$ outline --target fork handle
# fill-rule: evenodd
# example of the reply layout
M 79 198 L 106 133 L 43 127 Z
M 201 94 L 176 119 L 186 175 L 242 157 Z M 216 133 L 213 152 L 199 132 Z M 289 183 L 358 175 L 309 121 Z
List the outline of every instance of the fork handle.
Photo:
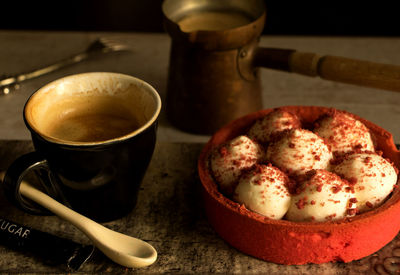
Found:
M 18 84 L 24 81 L 38 77 L 60 69 L 67 66 L 78 63 L 87 59 L 95 55 L 97 52 L 83 52 L 61 60 L 55 63 L 26 73 L 22 73 L 12 76 L 0 80 L 0 88 L 2 94 L 8 94 L 7 90 L 3 89 L 8 86 L 15 84 Z

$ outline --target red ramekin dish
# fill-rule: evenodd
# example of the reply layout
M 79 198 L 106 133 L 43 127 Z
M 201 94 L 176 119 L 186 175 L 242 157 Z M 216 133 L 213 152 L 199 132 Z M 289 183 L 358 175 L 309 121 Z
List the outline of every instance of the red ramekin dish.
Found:
M 273 220 L 251 211 L 226 197 L 220 193 L 208 167 L 209 155 L 215 147 L 241 134 L 245 134 L 256 120 L 263 117 L 274 109 L 266 109 L 245 116 L 234 121 L 223 127 L 215 133 L 203 149 L 198 161 L 198 170 L 202 185 L 205 210 L 210 223 L 217 233 L 228 243 L 242 252 L 267 261 L 282 264 L 294 265 L 310 263 L 320 263 L 340 261 L 345 262 L 356 260 L 374 253 L 392 240 L 400 230 L 400 191 L 396 188 L 384 204 L 370 211 L 352 217 L 334 221 L 320 222 L 295 222 L 284 220 Z M 400 153 L 396 148 L 391 134 L 385 130 L 369 121 L 353 115 L 368 127 L 376 143 L 376 149 L 382 151 L 385 158 L 389 158 L 398 169 L 400 166 Z M 304 125 L 311 124 L 321 115 L 329 112 L 332 108 L 309 106 L 286 106 L 281 108 L 298 115 Z

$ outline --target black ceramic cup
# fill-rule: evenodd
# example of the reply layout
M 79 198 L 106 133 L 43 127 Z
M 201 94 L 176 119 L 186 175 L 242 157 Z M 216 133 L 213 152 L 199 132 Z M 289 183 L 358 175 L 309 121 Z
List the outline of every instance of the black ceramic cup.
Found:
M 135 207 L 140 184 L 153 154 L 156 138 L 157 119 L 161 108 L 161 100 L 155 89 L 143 81 L 134 77 L 116 73 L 96 72 L 68 76 L 50 83 L 40 89 L 31 96 L 25 105 L 23 115 L 26 126 L 30 130 L 35 151 L 19 157 L 8 169 L 4 179 L 3 186 L 6 196 L 18 207 L 32 214 L 46 214 L 43 208 L 23 197 L 19 191 L 20 183 L 30 170 L 39 175 L 41 186 L 49 195 L 76 211 L 99 222 L 109 221 L 125 216 Z

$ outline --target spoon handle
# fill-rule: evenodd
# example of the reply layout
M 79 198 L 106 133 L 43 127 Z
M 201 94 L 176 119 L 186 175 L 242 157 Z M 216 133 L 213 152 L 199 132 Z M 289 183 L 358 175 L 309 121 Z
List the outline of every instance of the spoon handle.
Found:
M 85 234 L 94 244 L 101 251 L 108 257 L 115 262 L 126 267 L 144 267 L 153 264 L 157 258 L 157 251 L 148 243 L 144 241 L 109 229 L 82 215 L 65 206 L 24 181 L 21 181 L 19 192 L 25 197 L 28 198 L 46 208 L 61 218 L 71 223 Z M 0 171 L 0 178 L 2 178 L 3 173 Z
M 20 191 L 22 195 L 30 199 L 43 206 L 61 218 L 70 222 L 76 227 L 82 231 L 86 234 L 90 234 L 87 229 L 90 225 L 95 224 L 99 226 L 97 223 L 65 206 L 32 186 L 26 182 L 22 180 L 20 187 Z

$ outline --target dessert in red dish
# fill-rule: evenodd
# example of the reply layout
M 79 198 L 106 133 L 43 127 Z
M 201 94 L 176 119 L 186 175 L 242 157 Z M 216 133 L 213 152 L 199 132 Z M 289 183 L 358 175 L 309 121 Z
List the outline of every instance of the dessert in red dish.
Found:
M 400 164 L 400 154 L 394 144 L 391 134 L 373 123 L 349 113 L 330 108 L 310 106 L 288 106 L 277 109 L 267 109 L 239 118 L 217 131 L 206 145 L 199 158 L 198 167 L 203 189 L 205 210 L 209 221 L 219 235 L 230 244 L 245 253 L 275 263 L 292 264 L 321 263 L 335 261 L 349 262 L 374 253 L 393 239 L 400 229 L 400 195 L 397 187 L 397 168 Z M 239 164 L 246 159 L 246 154 L 231 162 L 230 173 L 234 172 L 236 178 L 229 183 L 228 192 L 220 187 L 219 179 L 215 178 L 214 171 L 210 164 L 217 150 L 223 153 L 232 140 L 239 137 L 247 142 L 246 135 L 256 144 L 244 144 L 242 148 L 251 151 L 253 164 L 238 171 Z M 265 149 L 266 158 L 259 155 Z M 259 148 L 261 143 L 261 149 L 254 150 L 249 147 Z M 260 134 L 260 129 L 268 134 Z M 219 174 L 225 174 L 223 168 Z M 293 114 L 288 116 L 281 112 Z

